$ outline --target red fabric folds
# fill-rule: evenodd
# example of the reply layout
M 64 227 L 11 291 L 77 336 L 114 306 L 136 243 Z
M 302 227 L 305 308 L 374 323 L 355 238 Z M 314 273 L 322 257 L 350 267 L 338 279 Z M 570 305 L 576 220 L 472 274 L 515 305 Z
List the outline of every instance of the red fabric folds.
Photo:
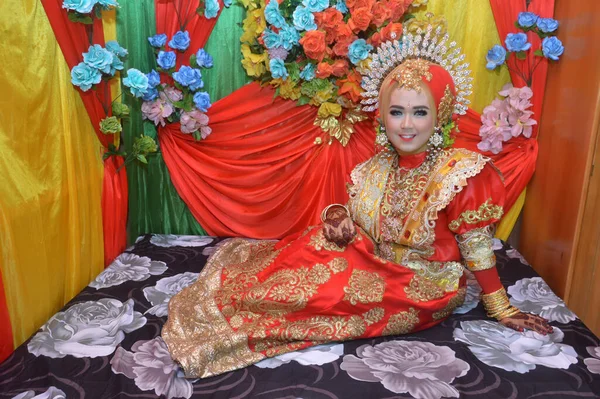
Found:
M 104 236 L 104 265 L 110 264 L 114 258 L 124 250 L 126 245 L 127 201 L 127 179 L 125 171 L 116 172 L 123 163 L 122 157 L 111 157 L 104 161 L 104 172 L 102 198 L 102 212 Z M 83 60 L 82 53 L 87 51 L 90 44 L 89 34 L 91 30 L 89 26 L 69 21 L 66 10 L 62 9 L 62 0 L 41 0 L 44 8 L 63 54 L 70 69 Z M 113 139 L 113 135 L 106 135 L 99 131 L 99 123 L 105 116 L 110 115 L 110 105 L 105 112 L 103 104 L 111 104 L 110 89 L 106 81 L 102 81 L 95 90 L 84 92 L 78 89 L 98 138 L 105 150 Z M 93 35 L 92 40 L 94 44 L 105 45 L 102 21 L 95 18 L 93 28 Z
M 369 120 L 355 125 L 356 131 L 345 149 L 337 141 L 331 145 L 314 143 L 317 137 L 325 136 L 319 127 L 313 125 L 317 109 L 310 106 L 297 107 L 295 103 L 273 97 L 274 91 L 252 82 L 216 103 L 209 111 L 210 122 L 213 132 L 207 139 L 197 143 L 190 135 L 180 134 L 178 123 L 159 128 L 159 138 L 162 152 L 173 182 L 179 193 L 201 225 L 212 234 L 223 236 L 243 236 L 261 238 L 280 238 L 318 222 L 320 211 L 330 202 L 346 202 L 347 196 L 344 183 L 355 165 L 373 155 L 374 130 Z
M 1 271 L 0 274 L 0 364 L 13 352 L 13 341 L 12 328 L 3 284 Z

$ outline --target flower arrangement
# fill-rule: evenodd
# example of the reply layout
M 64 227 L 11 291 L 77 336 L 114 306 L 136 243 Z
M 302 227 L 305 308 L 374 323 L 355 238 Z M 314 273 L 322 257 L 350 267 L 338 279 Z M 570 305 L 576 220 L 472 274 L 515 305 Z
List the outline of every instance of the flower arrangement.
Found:
M 158 71 L 154 70 L 144 76 L 148 83 L 148 89 L 142 96 L 143 102 L 141 107 L 143 118 L 151 121 L 157 126 L 163 126 L 167 123 L 180 122 L 182 134 L 192 134 L 196 140 L 204 139 L 211 133 L 211 129 L 208 125 L 209 119 L 206 113 L 211 106 L 210 96 L 207 92 L 200 90 L 205 86 L 202 77 L 202 69 L 213 67 L 213 59 L 204 49 L 200 49 L 190 57 L 189 65 L 182 65 L 176 72 L 177 53 L 166 48 L 168 37 L 164 34 L 158 34 L 147 39 L 154 49 L 157 56 Z M 177 31 L 168 43 L 168 47 L 181 53 L 187 50 L 190 44 L 189 32 L 185 31 Z M 161 76 L 167 78 L 161 81 Z
M 532 126 L 538 123 L 532 118 L 533 112 L 529 109 L 532 105 L 530 100 L 533 95 L 532 90 L 527 86 L 520 88 L 515 88 L 510 84 L 506 84 L 499 93 L 503 98 L 494 100 L 491 105 L 487 106 L 483 111 L 481 118 L 483 125 L 480 129 L 480 134 L 482 141 L 477 145 L 479 150 L 484 151 L 489 151 L 496 154 L 502 152 L 503 143 L 514 137 L 522 135 L 530 139 L 532 132 Z
M 486 55 L 486 67 L 490 70 L 494 70 L 504 65 L 521 78 L 527 86 L 516 88 L 509 84 L 504 86 L 499 95 L 503 98 L 494 100 L 491 105 L 484 109 L 481 118 L 483 124 L 480 130 L 481 142 L 477 144 L 479 149 L 497 154 L 502 151 L 503 143 L 515 137 L 522 135 L 528 138 L 532 135 L 532 127 L 538 123 L 532 118 L 533 112 L 529 109 L 532 105 L 530 101 L 533 95 L 531 87 L 533 73 L 543 60 L 558 61 L 564 50 L 562 43 L 554 34 L 558 28 L 559 24 L 554 18 L 542 18 L 532 12 L 520 12 L 514 26 L 523 32 L 507 34 L 505 41 L 506 48 L 500 45 L 493 46 Z M 528 40 L 527 32 L 533 32 L 541 38 L 541 47 L 533 52 L 537 58 L 532 67 L 524 68 L 527 52 L 532 51 L 532 45 Z M 509 65 L 511 55 L 515 56 Z
M 352 124 L 367 118 L 358 108 L 362 94 L 360 68 L 368 68 L 368 53 L 380 43 L 401 36 L 404 22 L 412 17 L 406 10 L 425 4 L 427 0 L 331 0 L 304 0 L 240 0 L 247 10 L 243 26 L 244 32 L 241 38 L 242 64 L 248 75 L 263 84 L 267 84 L 276 88 L 275 96 L 295 101 L 300 105 L 309 104 L 320 108 L 315 123 L 330 134 L 330 144 L 335 137 L 345 146 L 353 130 Z
M 68 17 L 70 21 L 89 25 L 93 23 L 94 16 L 101 19 L 103 10 L 107 10 L 119 6 L 116 0 L 63 0 L 62 8 L 66 9 L 68 13 Z

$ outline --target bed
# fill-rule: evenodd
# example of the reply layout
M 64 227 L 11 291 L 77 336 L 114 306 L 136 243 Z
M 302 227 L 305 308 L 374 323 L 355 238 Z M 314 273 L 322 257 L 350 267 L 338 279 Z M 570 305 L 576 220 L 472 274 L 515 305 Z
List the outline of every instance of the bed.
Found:
M 478 297 L 480 290 L 474 278 L 469 276 L 466 302 L 438 327 L 412 334 L 329 344 L 268 359 L 250 367 L 207 379 L 187 380 L 172 361 L 159 334 L 166 319 L 168 298 L 194 281 L 209 256 L 226 238 L 199 236 L 145 235 L 123 253 L 88 286 L 0 365 L 0 398 L 199 398 L 437 398 L 441 397 L 532 398 L 600 398 L 600 341 L 549 288 L 517 251 L 501 241 L 494 241 L 499 273 L 513 304 L 526 311 L 542 315 L 552 322 L 554 333 L 545 337 L 531 332 L 519 333 L 505 328 L 487 318 Z

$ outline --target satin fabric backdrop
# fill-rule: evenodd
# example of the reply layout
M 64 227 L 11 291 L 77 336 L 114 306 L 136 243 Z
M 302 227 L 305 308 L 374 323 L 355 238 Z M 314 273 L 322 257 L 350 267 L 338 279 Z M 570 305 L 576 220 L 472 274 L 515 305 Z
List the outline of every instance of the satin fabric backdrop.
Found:
M 171 178 L 179 193 L 204 228 L 211 234 L 248 236 L 259 238 L 279 238 L 318 221 L 320 210 L 330 202 L 346 202 L 345 182 L 354 165 L 372 156 L 374 132 L 370 122 L 358 124 L 348 147 L 343 149 L 336 141 L 332 146 L 314 144 L 315 138 L 324 136 L 323 132 L 313 125 L 317 110 L 311 106 L 296 107 L 295 103 L 273 98 L 273 90 L 252 83 L 214 104 L 209 111 L 213 133 L 207 140 L 197 143 L 191 138 L 178 132 L 178 125 L 169 125 L 159 129 L 159 138 L 164 159 L 171 173 Z M 463 39 L 463 47 L 478 79 L 487 83 L 477 84 L 475 106 L 481 108 L 490 103 L 500 89 L 509 79 L 507 72 L 491 73 L 485 70 L 485 53 L 495 44 L 500 42 L 497 31 L 486 29 L 494 24 L 490 3 L 472 0 L 453 4 L 440 1 L 430 1 L 427 9 L 447 16 L 450 32 L 459 41 Z M 502 167 L 510 184 L 518 177 L 519 153 L 509 157 L 503 152 Z M 478 139 L 479 117 L 476 112 L 471 112 L 461 120 L 461 130 Z M 465 31 L 465 14 L 474 22 Z M 521 189 L 512 197 L 507 208 L 515 201 Z M 192 48 L 198 46 L 196 37 L 192 36 Z
M 2 91 L 0 117 L 0 263 L 10 322 L 0 308 L 0 347 L 11 349 L 24 341 L 103 269 L 103 251 L 101 205 L 101 193 L 103 181 L 102 149 L 80 97 L 70 82 L 70 73 L 42 6 L 34 0 L 0 2 L 0 24 L 8 35 L 0 43 L 0 51 L 6 55 L 0 77 Z M 12 329 L 13 341 L 9 338 L 8 329 Z
M 123 162 L 122 157 L 109 157 L 104 162 L 104 172 L 102 196 L 102 209 L 104 236 L 104 262 L 106 266 L 126 248 L 127 198 L 127 176 L 125 172 L 117 173 Z M 67 64 L 71 69 L 83 60 L 82 53 L 87 51 L 90 45 L 86 25 L 69 21 L 67 13 L 62 7 L 63 0 L 42 0 L 45 11 Z M 105 149 L 115 139 L 113 135 L 104 135 L 99 128 L 100 119 L 110 115 L 111 94 L 109 85 L 103 80 L 95 90 L 89 90 L 85 92 L 78 90 L 98 138 Z M 104 46 L 105 42 L 102 21 L 95 18 L 93 33 L 93 43 Z M 103 109 L 103 103 L 108 109 Z

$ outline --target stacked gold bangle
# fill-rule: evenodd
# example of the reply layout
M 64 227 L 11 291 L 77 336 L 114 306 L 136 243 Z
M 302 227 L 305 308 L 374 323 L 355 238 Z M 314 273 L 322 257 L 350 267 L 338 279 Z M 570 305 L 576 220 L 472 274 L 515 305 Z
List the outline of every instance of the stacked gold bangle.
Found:
M 483 294 L 481 297 L 488 316 L 500 320 L 504 318 L 513 316 L 521 312 L 518 308 L 511 306 L 505 290 L 506 289 L 502 288 L 490 294 Z
M 324 209 L 321 214 L 321 221 L 324 222 L 325 222 L 328 210 L 333 207 L 339 207 L 343 208 L 346 212 L 349 217 L 350 215 L 350 213 L 347 207 L 341 204 L 331 204 L 324 208 Z

